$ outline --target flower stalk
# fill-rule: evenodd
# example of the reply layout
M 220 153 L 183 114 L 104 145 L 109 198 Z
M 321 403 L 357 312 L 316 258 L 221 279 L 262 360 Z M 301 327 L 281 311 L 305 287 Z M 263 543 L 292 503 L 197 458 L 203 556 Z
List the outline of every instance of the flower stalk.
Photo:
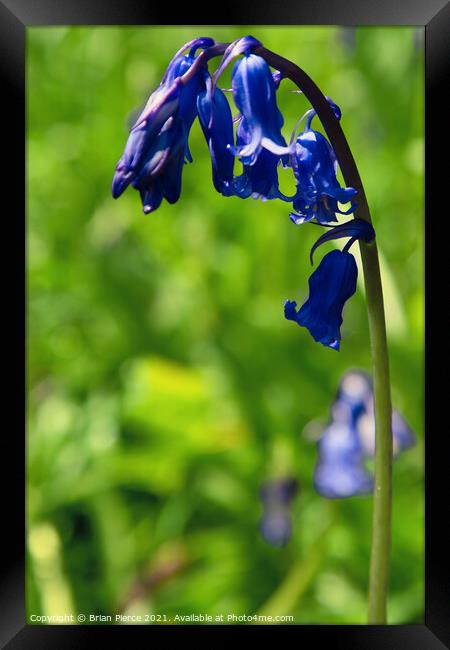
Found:
M 389 365 L 384 306 L 378 252 L 375 238 L 369 243 L 359 240 L 365 285 L 374 383 L 374 405 L 376 432 L 375 478 L 371 556 L 370 562 L 369 587 L 368 624 L 383 624 L 387 622 L 387 606 L 391 537 L 392 485 L 392 413 L 389 372 Z M 370 212 L 363 186 L 355 161 L 338 119 L 326 98 L 311 78 L 296 64 L 260 46 L 255 52 L 297 85 L 312 105 L 322 123 L 337 157 L 345 182 L 358 191 L 357 216 L 371 224 Z

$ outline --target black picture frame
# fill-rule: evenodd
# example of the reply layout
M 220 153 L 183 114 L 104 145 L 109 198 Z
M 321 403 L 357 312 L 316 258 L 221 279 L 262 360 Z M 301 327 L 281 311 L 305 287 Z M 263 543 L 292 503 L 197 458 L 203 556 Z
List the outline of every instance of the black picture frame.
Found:
M 3 491 L 2 578 L 0 590 L 0 647 L 60 649 L 90 647 L 111 638 L 112 645 L 122 646 L 138 634 L 149 642 L 160 639 L 169 644 L 175 633 L 205 638 L 205 643 L 225 643 L 237 634 L 250 639 L 261 629 L 253 626 L 116 626 L 42 626 L 25 624 L 25 498 L 24 441 L 25 317 L 24 295 L 26 259 L 24 243 L 25 239 L 25 83 L 26 28 L 35 25 L 87 25 L 174 24 L 175 9 L 138 0 L 0 0 L 0 63 L 3 103 L 6 115 L 3 121 L 3 156 L 3 198 L 13 198 L 7 211 L 3 200 L 4 254 L 4 321 L 9 327 L 3 351 L 9 354 L 3 369 L 9 395 L 17 396 L 16 406 L 8 399 L 3 409 L 13 414 L 12 424 L 3 428 Z M 444 412 L 446 330 L 442 332 L 443 316 L 440 312 L 448 301 L 437 281 L 438 276 L 447 277 L 444 263 L 437 272 L 433 261 L 445 259 L 446 164 L 439 163 L 448 116 L 448 103 L 444 101 L 444 90 L 449 81 L 450 47 L 450 7 L 442 0 L 404 0 L 400 3 L 389 0 L 305 0 L 301 2 L 271 3 L 262 0 L 250 5 L 229 1 L 223 14 L 234 24 L 373 25 L 412 25 L 425 27 L 426 87 L 426 308 L 426 443 L 425 447 L 426 527 L 425 624 L 421 625 L 354 626 L 338 625 L 264 626 L 264 635 L 270 637 L 290 631 L 304 648 L 329 643 L 334 649 L 437 650 L 450 646 L 450 605 L 447 457 L 444 450 L 449 427 L 444 418 L 439 422 L 432 415 Z M 176 8 L 177 24 L 216 24 L 209 11 L 203 14 L 192 5 Z M 6 251 L 13 253 L 13 263 L 7 262 Z

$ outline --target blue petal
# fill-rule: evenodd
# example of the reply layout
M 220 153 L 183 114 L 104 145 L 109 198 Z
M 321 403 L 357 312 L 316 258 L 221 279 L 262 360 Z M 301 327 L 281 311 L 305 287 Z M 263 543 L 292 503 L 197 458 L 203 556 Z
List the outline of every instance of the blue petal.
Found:
M 301 225 L 308 222 L 312 219 L 313 219 L 315 215 L 311 212 L 307 215 L 300 215 L 292 211 L 289 215 L 290 220 L 296 225 Z
M 296 301 L 294 301 L 286 300 L 284 304 L 284 314 L 286 319 L 296 321 L 297 323 L 297 314 L 296 309 L 297 305 Z
M 255 198 L 260 198 L 263 200 L 279 199 L 287 201 L 292 200 L 292 197 L 287 197 L 280 192 L 278 184 L 278 166 L 280 158 L 279 156 L 266 149 L 260 149 L 259 154 L 257 155 L 241 158 L 243 165 L 243 174 L 234 179 L 235 194 L 242 198 L 246 198 L 251 195 Z M 240 121 L 236 133 L 236 142 L 238 147 L 242 147 L 249 142 L 252 136 L 246 119 L 243 117 Z
M 271 149 L 279 155 L 288 154 L 290 150 L 281 134 L 281 128 L 283 124 L 283 118 L 276 104 L 276 87 L 269 67 L 265 60 L 261 57 L 251 54 L 236 62 L 232 75 L 232 88 L 234 101 L 239 111 L 245 120 L 248 133 L 247 142 L 237 151 L 238 155 L 243 157 L 246 164 L 253 164 L 262 148 Z
M 140 190 L 140 192 L 143 208 L 144 213 L 147 214 L 156 210 L 160 205 L 163 199 L 163 191 L 161 187 L 159 179 L 155 179 L 144 189 Z
M 224 93 L 217 87 L 212 95 L 206 90 L 199 94 L 197 102 L 199 119 L 203 132 L 209 148 L 212 162 L 213 182 L 217 191 L 229 196 L 233 192 L 232 188 L 234 161 L 234 157 L 229 148 L 233 143 L 233 127 L 231 110 Z

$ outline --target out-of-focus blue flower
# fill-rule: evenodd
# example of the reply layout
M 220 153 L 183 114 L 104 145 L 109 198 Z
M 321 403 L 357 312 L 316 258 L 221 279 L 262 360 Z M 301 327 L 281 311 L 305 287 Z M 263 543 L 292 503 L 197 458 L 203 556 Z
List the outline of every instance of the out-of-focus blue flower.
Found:
M 264 513 L 260 522 L 260 527 L 261 533 L 266 542 L 275 546 L 283 546 L 289 541 L 292 531 L 292 525 L 290 508 L 293 500 L 297 493 L 299 488 L 298 481 L 293 478 L 285 478 L 268 481 L 261 486 L 260 494 L 264 509 Z
M 373 479 L 363 466 L 363 457 L 360 442 L 355 428 L 351 425 L 339 422 L 332 422 L 324 432 L 318 443 L 319 456 L 314 475 L 314 485 L 319 494 L 327 498 L 340 498 L 370 493 L 373 489 Z
M 356 426 L 356 422 L 361 415 L 366 412 L 373 391 L 371 378 L 366 372 L 353 370 L 345 373 L 340 382 L 336 398 L 331 408 L 331 417 L 334 422 L 338 422 L 352 426 Z
M 368 457 L 373 457 L 375 454 L 375 419 L 374 412 L 373 397 L 370 397 L 366 405 L 366 410 L 357 418 L 356 426 L 361 443 L 363 454 Z M 396 457 L 402 452 L 414 446 L 416 441 L 415 436 L 413 432 L 405 420 L 396 409 L 392 411 L 392 427 L 393 453 Z
M 316 112 L 312 109 L 307 120 L 305 130 L 299 134 L 295 141 L 294 150 L 291 156 L 291 163 L 296 181 L 297 190 L 293 203 L 295 212 L 291 212 L 290 218 L 297 226 L 314 219 L 319 223 L 324 224 L 337 221 L 335 213 L 350 214 L 357 207 L 353 202 L 347 211 L 343 211 L 339 208 L 338 203 L 345 204 L 351 201 L 357 193 L 354 188 L 341 188 L 336 176 L 338 169 L 337 160 L 333 149 L 328 141 L 321 133 L 310 128 L 310 123 Z M 327 98 L 338 120 L 341 116 L 341 110 L 331 99 Z
M 181 189 L 181 177 L 184 160 L 192 161 L 187 142 L 189 131 L 197 113 L 197 96 L 205 85 L 205 70 L 199 67 L 189 78 L 183 78 L 195 62 L 195 51 L 200 47 L 209 47 L 215 42 L 208 38 L 199 38 L 185 45 L 175 56 L 170 63 L 158 88 L 150 97 L 145 107 L 130 132 L 123 154 L 116 167 L 112 185 L 113 198 L 118 198 L 130 183 L 139 190 L 143 204 L 144 212 L 151 212 L 159 206 L 163 198 L 172 203 L 178 200 Z M 192 47 L 188 55 L 180 54 L 188 47 Z
M 284 546 L 289 542 L 292 532 L 292 522 L 289 512 L 285 509 L 272 509 L 265 514 L 261 519 L 260 524 L 260 529 L 262 536 L 267 543 L 279 547 Z
M 359 370 L 352 370 L 345 373 L 340 382 L 336 398 L 331 408 L 331 422 L 324 431 L 318 443 L 318 461 L 315 469 L 314 480 L 316 488 L 321 495 L 330 498 L 350 496 L 366 493 L 373 490 L 373 479 L 364 467 L 364 459 L 375 455 L 375 423 L 373 407 L 373 382 L 368 374 Z M 394 409 L 392 417 L 393 450 L 394 456 L 415 444 L 415 436 L 402 416 Z
M 234 195 L 233 179 L 234 157 L 230 148 L 234 143 L 232 114 L 227 100 L 223 92 L 218 88 L 213 89 L 209 87 L 200 93 L 197 100 L 199 120 L 211 154 L 213 182 L 217 191 L 226 196 Z M 208 79 L 207 85 L 211 84 Z
M 346 300 L 352 296 L 356 289 L 357 273 L 357 268 L 354 256 L 346 251 L 334 250 L 324 256 L 316 271 L 309 277 L 309 297 L 297 313 L 296 308 L 296 302 L 288 300 L 285 302 L 284 311 L 286 319 L 294 321 L 308 329 L 315 340 L 335 350 L 339 350 L 341 337 L 340 328 L 342 321 L 342 311 Z
M 375 453 L 375 423 L 372 378 L 365 372 L 358 370 L 351 370 L 344 375 L 340 383 L 336 399 L 332 406 L 331 413 L 334 421 L 345 422 L 351 424 L 356 428 L 364 456 L 373 457 Z M 397 454 L 415 445 L 415 436 L 408 424 L 398 411 L 393 408 L 392 420 L 393 454 Z

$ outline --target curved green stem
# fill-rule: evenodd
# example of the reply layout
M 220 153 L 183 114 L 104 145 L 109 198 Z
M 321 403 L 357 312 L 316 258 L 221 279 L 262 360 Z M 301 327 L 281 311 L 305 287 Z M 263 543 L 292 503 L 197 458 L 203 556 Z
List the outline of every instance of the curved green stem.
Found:
M 391 421 L 392 417 L 387 343 L 383 297 L 377 246 L 375 240 L 368 244 L 360 241 L 360 246 L 366 293 L 373 371 L 374 391 L 374 404 L 376 431 L 375 482 L 371 558 L 370 562 L 368 623 L 386 623 L 390 554 L 392 485 L 392 442 Z M 294 63 L 260 46 L 256 51 L 260 55 L 273 67 L 280 71 L 301 89 L 317 113 L 329 138 L 335 152 L 346 183 L 358 190 L 358 216 L 371 223 L 370 212 L 360 176 L 349 146 L 338 120 L 335 116 L 326 98 L 310 77 Z
M 392 487 L 392 435 L 391 426 L 392 414 L 389 375 L 389 365 L 382 289 L 377 248 L 373 245 L 360 242 L 360 248 L 364 271 L 373 369 L 374 391 L 374 404 L 376 429 L 375 476 L 373 520 L 370 567 L 368 623 L 381 624 L 387 622 L 387 600 L 389 584 L 389 576 L 391 533 Z

